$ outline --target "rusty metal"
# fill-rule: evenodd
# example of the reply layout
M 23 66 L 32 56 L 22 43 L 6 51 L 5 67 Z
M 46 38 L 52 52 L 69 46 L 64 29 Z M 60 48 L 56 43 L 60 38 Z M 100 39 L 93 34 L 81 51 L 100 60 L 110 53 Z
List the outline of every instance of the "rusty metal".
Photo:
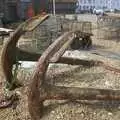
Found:
M 38 15 L 34 17 L 32 17 L 32 18 L 27 20 L 25 23 L 24 30 L 27 31 L 32 31 L 39 25 L 44 21 L 49 18 L 49 15 L 45 14 L 40 14 L 42 15 Z
M 4 109 L 12 106 L 13 108 L 14 103 L 18 102 L 19 101 L 19 97 L 16 93 L 12 95 L 8 97 L 8 95 L 4 100 L 3 98 L 0 102 L 0 109 Z M 18 105 L 14 106 L 15 107 Z
M 14 89 L 20 85 L 19 82 L 14 81 L 13 83 L 13 76 L 12 71 L 14 63 L 15 64 L 19 61 L 37 61 L 38 59 L 41 55 L 42 54 L 32 53 L 28 52 L 20 49 L 20 48 L 17 47 L 17 43 L 19 39 L 25 32 L 34 30 L 36 27 L 49 17 L 48 15 L 40 15 L 38 16 L 26 21 L 26 22 L 22 24 L 18 27 L 5 45 L 2 52 L 2 56 L 1 58 L 3 71 L 5 76 L 6 82 L 7 80 L 7 85 L 10 90 Z M 63 62 L 64 57 L 60 59 L 62 60 Z M 70 64 L 70 61 L 69 62 L 68 64 Z M 73 62 L 71 63 L 72 65 L 73 63 Z
M 13 83 L 13 76 L 12 72 L 13 64 L 15 64 L 17 61 L 17 54 L 20 53 L 23 55 L 26 55 L 27 53 L 27 56 L 30 56 L 28 52 L 28 55 L 27 52 L 20 50 L 19 49 L 18 47 L 17 49 L 17 45 L 16 47 L 18 41 L 22 34 L 23 35 L 25 32 L 30 31 L 31 31 L 36 28 L 37 25 L 38 25 L 48 18 L 48 15 L 40 15 L 36 17 L 27 21 L 26 22 L 21 24 L 10 37 L 8 41 L 4 47 L 3 51 L 2 52 L 2 56 L 1 58 L 3 71 L 8 85 L 8 88 L 12 89 L 17 87 L 20 85 L 15 83 L 18 83 L 16 82 Z M 37 19 L 37 24 L 34 24 L 33 26 L 29 26 L 31 25 L 29 24 L 35 20 L 36 21 Z
M 90 49 L 88 48 L 92 47 L 92 41 L 91 36 L 93 36 L 93 34 L 92 33 L 88 33 L 80 31 L 75 31 L 75 37 L 73 43 L 72 42 L 71 47 L 73 50 L 82 49 Z
M 17 87 L 16 83 L 13 83 L 12 79 L 13 77 L 12 72 L 13 64 L 20 60 L 23 61 L 29 60 L 33 61 L 37 61 L 38 59 L 38 63 L 36 68 L 33 74 L 31 79 L 31 83 L 29 87 L 28 104 L 30 114 L 33 120 L 38 120 L 42 117 L 42 113 L 44 109 L 44 107 L 43 103 L 45 100 L 54 99 L 61 100 L 65 99 L 78 100 L 120 100 L 120 90 L 106 90 L 102 89 L 84 88 L 66 87 L 54 86 L 50 85 L 45 82 L 45 76 L 49 63 L 59 63 L 75 65 L 94 66 L 102 66 L 106 68 L 107 69 L 115 71 L 120 73 L 120 70 L 113 67 L 111 67 L 103 62 L 99 61 L 90 60 L 92 61 L 90 61 L 64 57 L 62 56 L 66 50 L 74 40 L 75 32 L 75 31 L 66 32 L 58 38 L 47 48 L 43 54 L 31 53 L 24 51 L 19 48 L 15 47 L 21 35 L 25 33 L 27 29 L 24 28 L 28 25 L 24 23 L 25 24 L 20 25 L 15 32 L 10 38 L 6 45 L 5 46 L 2 53 L 2 63 L 3 69 L 6 79 L 10 86 L 11 85 L 12 85 L 11 89 L 15 89 L 15 87 Z M 46 18 L 46 16 L 44 20 L 43 18 L 40 22 L 44 21 Z M 33 30 L 32 26 L 29 30 Z
M 4 48 L 2 52 L 2 66 L 3 70 L 8 86 L 9 89 L 14 89 L 20 85 L 18 81 L 18 84 L 15 80 L 13 83 L 13 76 L 12 71 L 14 63 L 15 64 L 19 61 L 37 61 L 41 54 L 33 53 L 28 52 L 20 49 L 20 48 L 17 47 L 17 43 L 20 37 L 27 31 L 31 31 L 33 30 L 40 24 L 50 16 L 47 15 L 40 15 L 38 16 L 33 18 L 20 25 L 9 39 Z M 111 67 L 100 61 L 96 61 L 92 60 L 92 61 L 83 60 L 72 58 L 61 57 L 58 61 L 58 59 L 62 52 L 60 50 L 50 61 L 53 63 L 61 63 L 75 65 L 80 65 L 89 66 L 96 65 L 100 65 L 104 67 L 109 70 L 115 71 L 120 73 L 120 70 L 113 67 Z M 89 36 L 93 35 L 92 34 L 86 33 L 79 31 L 74 31 L 75 35 L 76 37 L 76 35 L 80 37 Z M 64 49 L 66 49 L 66 47 L 64 44 Z M 64 38 L 64 41 L 66 41 L 66 38 Z M 56 47 L 58 49 L 59 49 L 57 45 Z M 64 36 L 63 34 L 62 38 Z M 69 45 L 69 40 L 68 43 Z M 36 24 L 33 24 L 34 23 Z
M 120 99 L 120 90 L 110 90 L 100 89 L 86 88 L 68 87 L 54 86 L 49 84 L 45 82 L 45 77 L 49 63 L 50 63 L 52 59 L 55 62 L 60 60 L 63 54 L 73 40 L 73 35 L 72 37 L 71 33 L 65 33 L 64 35 L 60 37 L 52 44 L 48 47 L 48 48 L 41 56 L 38 61 L 37 67 L 36 68 L 33 74 L 31 79 L 31 83 L 29 88 L 28 103 L 29 111 L 32 119 L 35 120 L 40 120 L 43 114 L 44 106 L 43 102 L 46 100 L 54 100 L 52 99 L 61 100 L 69 99 L 74 100 L 115 100 L 119 101 Z M 66 39 L 69 35 L 70 37 L 71 38 L 66 40 L 68 41 L 65 41 L 64 40 L 63 37 L 64 36 Z M 60 44 L 63 43 L 63 40 L 65 44 Z M 100 64 L 103 62 L 99 63 Z M 55 57 L 56 56 L 58 57 Z

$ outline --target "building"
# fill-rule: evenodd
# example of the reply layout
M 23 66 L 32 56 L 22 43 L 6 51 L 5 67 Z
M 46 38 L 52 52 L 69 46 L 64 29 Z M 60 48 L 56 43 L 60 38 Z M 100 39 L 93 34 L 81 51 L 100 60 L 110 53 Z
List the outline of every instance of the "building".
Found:
M 78 0 L 78 3 L 77 4 L 78 8 L 76 9 L 86 11 L 90 11 L 92 9 L 97 8 L 101 9 L 99 8 L 107 8 L 107 4 L 108 0 Z
M 48 0 L 18 0 L 18 4 L 17 2 L 18 6 L 18 11 L 20 19 L 25 19 L 29 18 L 28 15 L 29 17 L 28 13 L 29 15 L 30 9 L 33 10 L 34 14 L 35 15 L 39 14 L 44 11 L 44 12 L 48 12 Z
M 0 14 L 2 19 L 4 23 L 14 22 L 15 21 L 26 18 L 27 10 L 28 7 L 31 2 L 31 0 L 0 0 Z
M 55 0 L 55 9 L 56 13 L 64 13 L 62 14 L 67 13 L 69 14 L 70 13 L 75 13 L 76 5 L 77 0 Z M 49 0 L 48 6 L 49 4 L 48 11 L 51 13 L 53 13 L 53 0 Z
M 32 0 L 33 7 L 35 12 L 35 14 L 40 14 L 38 13 L 45 11 L 43 12 L 48 12 L 48 4 L 49 0 Z
M 120 0 L 78 0 L 77 3 L 77 9 L 75 10 L 82 11 L 82 10 L 85 11 L 89 11 L 95 8 L 98 9 L 120 9 Z
M 2 16 L 0 17 L 4 18 L 4 21 L 10 21 L 17 20 L 18 19 L 17 10 L 17 0 L 1 0 L 0 5 L 1 11 L 0 9 L 0 14 L 2 14 Z
M 2 20 L 6 23 L 13 22 L 19 20 L 24 20 L 28 18 L 28 13 L 30 7 L 31 9 L 31 5 L 33 10 L 35 14 L 35 15 L 40 14 L 42 12 L 53 13 L 53 0 L 0 0 L 0 17 L 2 17 Z M 60 14 L 71 13 L 75 13 L 76 5 L 76 1 L 78 0 L 55 0 L 55 9 L 56 13 L 62 13 Z
M 27 19 L 28 15 L 27 16 L 29 6 L 30 6 L 32 2 L 30 1 L 32 0 L 18 0 L 17 5 L 17 12 L 20 20 L 24 20 Z
M 0 0 L 0 11 L 1 15 L 4 9 L 3 4 L 4 6 L 4 0 Z
M 111 9 L 115 9 L 120 10 L 120 0 L 108 0 L 108 8 Z

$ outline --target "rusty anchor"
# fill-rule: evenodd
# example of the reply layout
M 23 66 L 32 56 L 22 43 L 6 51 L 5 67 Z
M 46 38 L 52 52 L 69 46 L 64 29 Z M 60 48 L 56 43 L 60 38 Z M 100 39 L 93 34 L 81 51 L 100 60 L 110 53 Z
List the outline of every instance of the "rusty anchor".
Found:
M 42 117 L 42 113 L 44 109 L 43 101 L 51 99 L 63 100 L 65 99 L 78 100 L 120 100 L 120 90 L 108 90 L 102 89 L 84 88 L 66 87 L 54 86 L 47 83 L 46 84 L 45 78 L 46 72 L 49 65 L 49 63 L 59 63 L 75 65 L 92 66 L 102 66 L 109 70 L 115 71 L 120 73 L 120 70 L 110 66 L 101 61 L 88 60 L 84 60 L 64 57 L 62 56 L 66 50 L 70 45 L 74 41 L 75 31 L 66 32 L 58 38 L 41 54 L 27 52 L 23 50 L 22 50 L 16 46 L 19 39 L 21 35 L 25 33 L 27 30 L 30 31 L 34 29 L 38 24 L 37 23 L 34 27 L 28 26 L 30 25 L 32 20 L 35 20 L 39 18 L 35 18 L 30 20 L 19 26 L 13 34 L 9 39 L 4 48 L 2 54 L 2 63 L 3 71 L 10 88 L 8 89 L 13 90 L 14 90 L 18 85 L 15 80 L 13 83 L 13 76 L 12 72 L 13 66 L 18 61 L 37 61 L 38 59 L 38 63 L 36 68 L 33 74 L 31 79 L 31 83 L 29 87 L 28 104 L 30 114 L 32 119 L 34 120 L 38 120 Z M 38 17 L 42 19 L 40 19 L 39 24 L 49 17 L 47 16 L 49 15 L 42 16 L 44 15 Z
M 3 71 L 8 85 L 8 88 L 11 89 L 18 87 L 20 85 L 15 84 L 18 82 L 13 82 L 13 76 L 12 72 L 13 66 L 15 63 L 16 65 L 17 59 L 19 60 L 28 58 L 26 59 L 29 59 L 29 57 L 32 58 L 29 56 L 33 55 L 34 55 L 34 54 L 21 50 L 16 46 L 18 41 L 22 34 L 23 35 L 25 32 L 30 31 L 31 31 L 37 27 L 35 26 L 37 26 L 50 16 L 46 15 L 39 15 L 41 16 L 37 16 L 31 19 L 26 21 L 26 22 L 21 24 L 10 37 L 6 44 L 5 45 L 3 49 L 1 58 Z M 37 19 L 40 19 L 39 22 L 32 27 L 30 26 L 33 21 Z M 40 56 L 36 54 L 35 56 Z M 25 58 L 21 57 L 24 56 Z M 31 57 L 34 58 L 35 60 L 35 57 Z
M 120 98 L 120 90 L 110 90 L 101 89 L 85 88 L 71 87 L 55 86 L 47 83 L 47 81 L 45 81 L 45 77 L 49 64 L 49 63 L 54 62 L 54 63 L 59 62 L 62 58 L 61 56 L 63 55 L 65 51 L 68 47 L 73 41 L 74 32 L 67 32 L 69 33 L 64 33 L 64 35 L 60 37 L 47 48 L 43 53 L 39 59 L 38 62 L 37 66 L 33 74 L 31 79 L 31 83 L 29 87 L 28 104 L 29 110 L 32 120 L 40 120 L 41 116 L 42 118 L 44 108 L 44 104 L 43 104 L 45 100 L 68 100 L 66 99 L 75 100 L 118 100 L 119 102 Z M 67 38 L 65 42 L 64 40 L 64 37 Z
M 19 83 L 15 81 L 13 81 L 13 75 L 12 73 L 13 65 L 17 63 L 17 61 L 37 61 L 38 59 L 41 55 L 42 54 L 32 53 L 28 52 L 21 49 L 17 47 L 17 43 L 19 39 L 25 32 L 34 30 L 36 27 L 48 18 L 50 17 L 47 15 L 40 15 L 38 16 L 31 18 L 33 19 L 28 20 L 24 23 L 20 25 L 10 37 L 8 41 L 5 45 L 2 52 L 2 56 L 1 58 L 3 71 L 5 76 L 6 82 L 7 80 L 7 85 L 10 90 L 12 90 L 19 86 Z M 70 64 L 79 64 L 87 66 L 94 64 L 94 61 L 89 61 L 85 60 L 75 59 L 63 57 L 60 57 L 62 58 L 58 61 L 61 63 Z M 34 24 L 37 19 L 37 21 L 35 25 L 32 25 L 32 21 Z

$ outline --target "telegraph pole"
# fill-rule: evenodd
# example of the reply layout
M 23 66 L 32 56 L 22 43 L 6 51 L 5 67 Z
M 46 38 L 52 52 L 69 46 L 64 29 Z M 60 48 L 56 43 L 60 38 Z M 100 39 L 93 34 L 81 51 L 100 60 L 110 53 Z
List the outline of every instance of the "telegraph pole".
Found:
M 56 9 L 55 6 L 56 8 L 55 4 L 55 0 L 53 0 L 53 14 L 55 17 L 56 13 Z

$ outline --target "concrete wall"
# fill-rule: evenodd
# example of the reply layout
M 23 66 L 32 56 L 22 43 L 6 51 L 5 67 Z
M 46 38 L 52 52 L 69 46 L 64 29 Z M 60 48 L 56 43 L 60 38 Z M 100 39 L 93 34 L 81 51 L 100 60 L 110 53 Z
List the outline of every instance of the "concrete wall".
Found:
M 117 18 L 110 16 L 104 16 L 99 18 L 98 19 L 98 38 L 101 39 L 112 39 L 110 40 L 116 39 L 116 40 L 120 39 L 120 19 L 118 18 Z
M 75 30 L 80 30 L 82 31 L 91 33 L 91 31 L 92 27 L 90 22 L 88 22 L 88 19 L 85 23 L 85 19 L 83 16 L 84 21 L 80 21 L 68 20 L 69 19 L 73 19 L 74 17 L 74 15 L 65 15 L 65 17 L 66 18 L 68 19 L 65 19 L 61 16 L 56 16 L 58 17 L 52 16 L 47 20 L 40 25 L 32 32 L 28 33 L 24 36 L 25 40 L 24 39 L 19 41 L 19 45 L 20 47 L 25 49 L 29 51 L 30 49 L 30 51 L 33 50 L 31 51 L 42 53 L 54 40 L 64 32 L 66 31 Z M 61 27 L 61 23 L 63 27 L 62 29 Z M 64 19 L 60 19 L 62 18 Z M 26 40 L 27 38 L 27 42 Z

